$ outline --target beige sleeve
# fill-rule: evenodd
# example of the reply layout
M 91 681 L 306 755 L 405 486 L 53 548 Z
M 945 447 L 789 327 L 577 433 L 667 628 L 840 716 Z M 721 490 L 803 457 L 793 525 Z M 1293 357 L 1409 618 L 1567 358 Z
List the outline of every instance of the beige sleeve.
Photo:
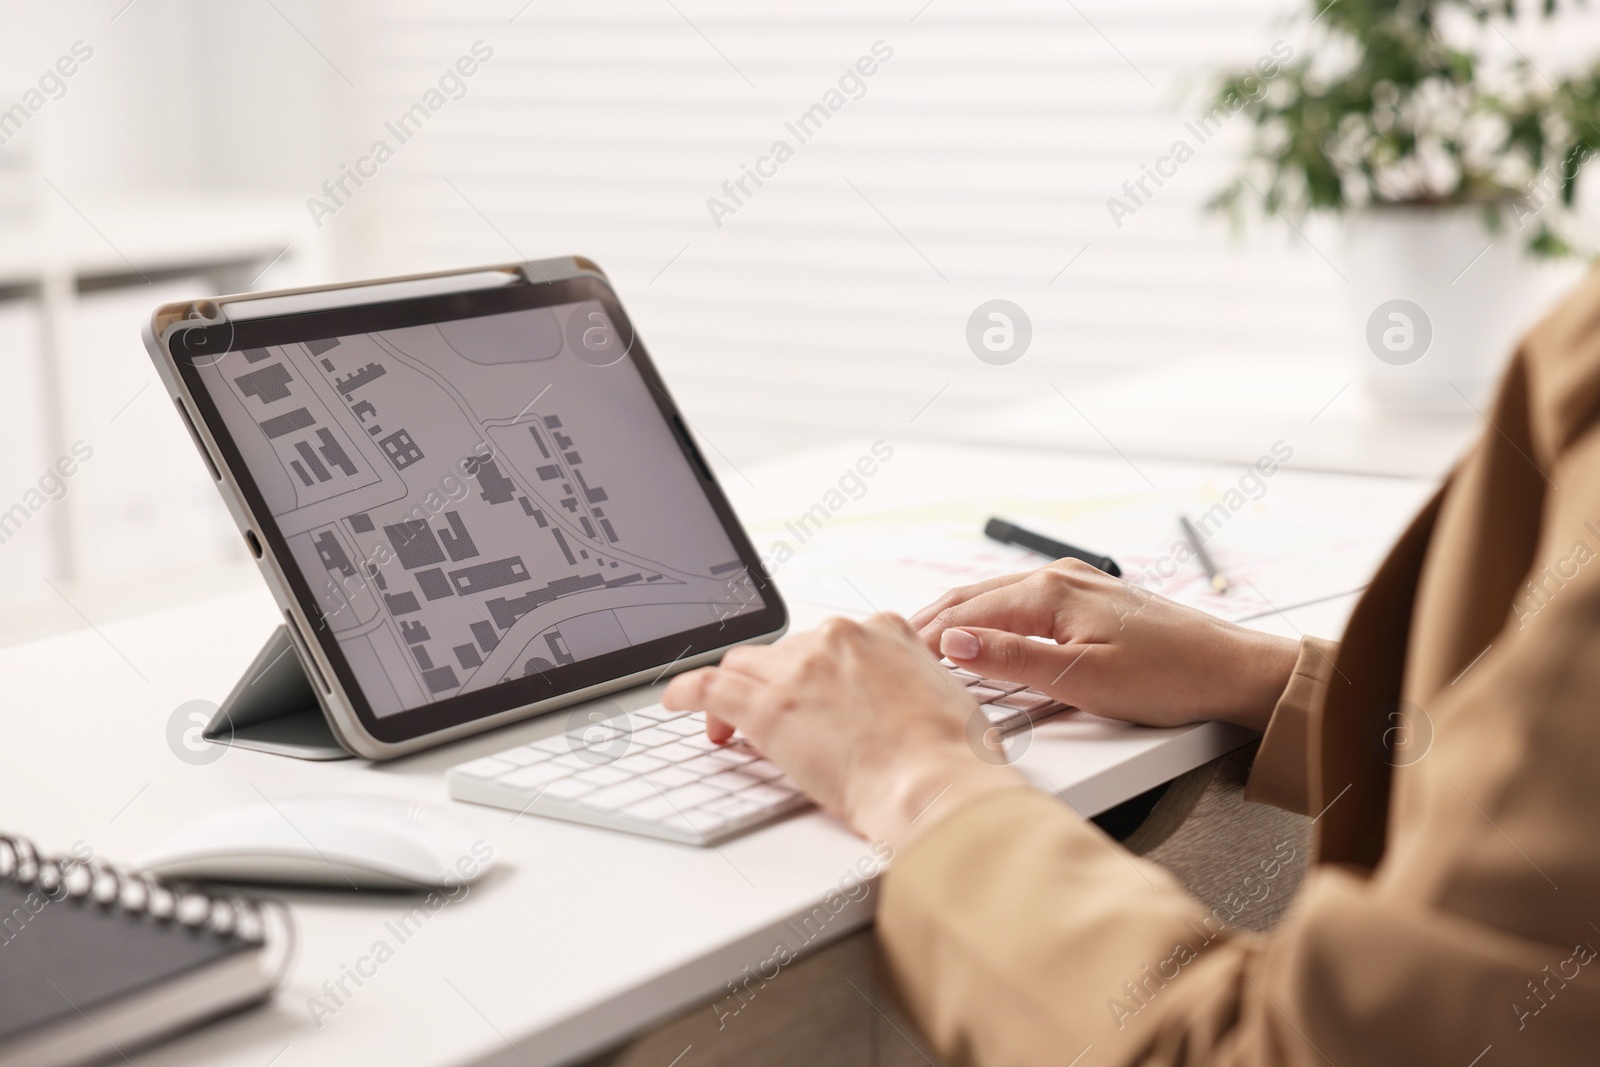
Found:
M 1301 814 L 1310 815 L 1310 746 L 1316 709 L 1333 673 L 1338 643 L 1318 638 L 1308 637 L 1302 639 L 1291 679 L 1274 709 L 1253 764 L 1245 798 Z
M 883 880 L 877 934 L 895 993 L 939 1054 L 953 1064 L 1103 1067 L 1255 1067 L 1545 1065 L 1592 1062 L 1600 999 L 1600 782 L 1592 758 L 1600 749 L 1600 655 L 1600 514 L 1600 432 L 1558 469 L 1537 564 L 1555 576 L 1541 600 L 1520 600 L 1491 647 L 1463 676 L 1422 698 L 1435 735 L 1425 757 L 1396 768 L 1388 846 L 1377 871 L 1331 864 L 1314 867 L 1284 921 L 1268 936 L 1226 925 L 1226 904 L 1209 911 L 1161 868 L 1129 854 L 1059 800 L 1026 787 L 985 794 L 957 808 L 901 851 Z M 1315 736 L 1333 648 L 1309 640 L 1270 725 L 1251 785 L 1258 797 L 1305 808 L 1309 737 Z M 1240 858 L 1248 870 L 1233 895 L 1251 900 L 1287 857 L 1267 850 Z
M 1377 882 L 1340 868 L 1317 868 L 1287 918 L 1271 936 L 1240 930 L 1187 894 L 1163 869 L 1130 855 L 1060 801 L 1021 787 L 974 798 L 900 853 L 884 880 L 877 935 L 894 994 L 947 1064 L 992 1067 L 1327 1067 L 1328 1063 L 1388 1067 L 1464 1067 L 1491 1045 L 1525 1066 L 1590 1062 L 1600 1003 L 1600 935 L 1568 915 L 1543 933 L 1507 927 L 1498 906 L 1518 896 L 1547 901 L 1600 888 L 1592 862 L 1588 878 L 1557 879 L 1564 893 L 1557 893 L 1466 804 L 1458 804 L 1463 852 L 1482 866 L 1465 891 L 1481 895 L 1484 909 L 1462 909 L 1431 898 L 1414 877 Z M 1282 851 L 1265 853 L 1236 890 L 1241 899 L 1261 899 Z
M 1163 869 L 1132 856 L 1056 799 L 1028 788 L 983 795 L 960 808 L 898 855 L 884 882 L 877 922 L 879 940 L 898 996 L 942 1056 L 953 1065 L 1070 1064 L 1088 1045 L 1104 1046 L 1105 1038 L 1139 1017 L 1107 1008 L 1109 1004 L 1133 1005 L 1129 991 L 1169 983 L 1157 973 L 1179 942 L 1234 940 Z M 1098 1055 L 1091 1061 L 1098 1065 L 1124 1061 Z

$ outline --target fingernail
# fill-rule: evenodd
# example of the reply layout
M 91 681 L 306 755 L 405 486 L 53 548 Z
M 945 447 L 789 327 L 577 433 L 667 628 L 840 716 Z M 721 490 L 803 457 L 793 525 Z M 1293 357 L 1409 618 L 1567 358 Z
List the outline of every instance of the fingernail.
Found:
M 940 649 L 943 654 L 953 660 L 968 660 L 976 658 L 979 654 L 981 647 L 979 639 L 976 635 L 962 629 L 947 629 L 941 634 Z

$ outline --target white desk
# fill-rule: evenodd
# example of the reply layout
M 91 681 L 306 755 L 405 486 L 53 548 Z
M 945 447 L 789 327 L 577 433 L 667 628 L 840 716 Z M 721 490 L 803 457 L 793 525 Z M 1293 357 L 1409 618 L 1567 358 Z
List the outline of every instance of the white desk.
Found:
M 683 847 L 458 803 L 451 807 L 494 844 L 500 869 L 461 900 L 436 913 L 318 1030 L 306 1001 L 389 934 L 383 924 L 416 904 L 416 897 L 290 893 L 301 940 L 287 986 L 270 1006 L 236 1017 L 137 1057 L 141 1064 L 303 1067 L 308 1064 L 558 1063 L 594 1053 L 664 1017 L 727 994 L 724 983 L 798 935 L 786 922 L 811 911 L 869 849 L 830 818 L 812 811 L 712 850 Z M 178 704 L 224 694 L 278 617 L 267 595 L 251 592 L 0 651 L 0 675 L 9 680 L 7 737 L 0 749 L 0 807 L 4 823 L 56 851 L 82 838 L 107 858 L 133 857 L 184 818 L 222 805 L 314 791 L 376 792 L 444 804 L 446 766 L 558 730 L 560 721 L 534 721 L 391 764 L 314 764 L 232 749 L 209 766 L 186 765 L 168 749 L 164 728 Z M 1144 463 L 1140 475 L 1116 460 L 896 442 L 894 457 L 870 479 L 866 493 L 830 518 L 829 535 L 877 516 L 921 508 L 983 519 L 993 498 L 1024 508 L 1027 486 L 1127 482 L 1130 490 L 1195 480 L 1195 469 Z M 1100 811 L 1229 750 L 1244 734 L 1212 725 L 1156 732 L 1063 719 L 1040 725 L 1021 763 L 1028 774 L 1053 783 L 1085 813 Z M 723 480 L 763 546 L 768 533 L 809 508 L 866 449 L 847 444 L 729 474 Z M 1429 488 L 1423 483 L 1282 473 L 1272 492 L 1320 498 L 1358 490 L 1373 520 L 1396 529 Z M 1335 635 L 1353 598 L 1344 596 L 1260 623 Z M 837 915 L 811 948 L 854 931 L 870 921 L 876 892 Z M 793 603 L 797 627 L 824 614 L 815 604 Z M 629 708 L 653 699 L 643 690 L 619 701 Z

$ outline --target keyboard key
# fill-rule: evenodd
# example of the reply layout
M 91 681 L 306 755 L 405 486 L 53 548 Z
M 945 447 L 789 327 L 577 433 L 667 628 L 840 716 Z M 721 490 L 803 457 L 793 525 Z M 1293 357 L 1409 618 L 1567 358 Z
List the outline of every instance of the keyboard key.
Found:
M 762 784 L 761 780 L 741 773 L 735 770 L 731 770 L 706 778 L 703 783 L 709 787 L 729 793 L 736 792 L 748 787 Z
M 556 760 L 521 768 L 500 778 L 500 782 L 518 789 L 533 789 L 560 778 L 567 777 L 570 773 L 569 769 L 558 765 Z
M 598 787 L 587 782 L 582 781 L 575 777 L 567 777 L 550 782 L 545 786 L 540 794 L 539 799 L 571 800 L 593 791 Z
M 758 758 L 756 754 L 746 746 L 736 743 L 717 749 L 714 753 L 718 758 L 738 764 L 745 764 L 753 761 Z
M 968 685 L 984 681 L 979 675 L 961 668 L 952 668 L 950 672 L 953 677 Z
M 740 768 L 743 773 L 754 776 L 761 779 L 768 780 L 781 776 L 784 772 L 778 766 L 769 760 L 761 758 L 744 765 Z
M 631 729 L 607 723 L 584 723 L 569 730 L 565 736 L 572 739 L 576 747 L 595 747 L 613 742 L 619 738 L 631 735 Z
M 496 754 L 498 758 L 520 766 L 525 766 L 544 761 L 551 758 L 551 754 L 528 746 L 524 746 Z
M 722 747 L 708 738 L 702 730 L 693 735 L 684 737 L 682 743 L 703 752 L 716 751 Z
M 605 741 L 594 741 L 584 744 L 579 744 L 576 750 L 580 756 L 587 757 L 592 761 L 611 762 L 631 753 L 635 748 L 627 735 L 620 735 Z
M 651 727 L 641 731 L 633 736 L 634 743 L 639 746 L 649 748 L 678 741 L 681 736 L 676 733 L 655 727 Z
M 733 769 L 736 765 L 729 761 L 724 760 L 715 753 L 702 755 L 694 759 L 677 764 L 684 769 L 706 777 L 718 774 Z
M 758 784 L 742 791 L 738 795 L 744 799 L 761 804 L 775 804 L 792 798 L 797 794 L 795 790 L 780 787 L 770 784 Z
M 645 780 L 660 785 L 664 791 L 699 780 L 699 776 L 693 774 L 678 767 L 668 765 L 660 770 L 646 775 Z
M 738 820 L 764 810 L 763 805 L 736 795 L 727 795 L 704 805 L 704 810 L 713 811 L 732 820 Z
M 658 704 L 627 713 L 632 718 L 645 720 L 649 722 L 659 722 L 671 718 L 677 717 L 682 713 L 670 712 Z
M 583 806 L 605 810 L 617 810 L 650 798 L 660 799 L 660 796 L 650 784 L 637 779 L 629 779 L 617 784 L 603 788 L 584 796 L 581 801 Z
M 532 743 L 530 747 L 557 756 L 568 754 L 572 752 L 574 747 L 569 741 L 566 735 L 560 734 Z
M 1017 710 L 1026 713 L 1037 711 L 1053 703 L 1053 699 L 1045 695 L 1021 691 L 989 702 L 994 705 Z
M 680 810 L 685 810 L 693 807 L 722 795 L 716 790 L 707 787 L 700 783 L 694 783 L 670 790 L 663 795 Z
M 468 777 L 482 779 L 492 779 L 516 769 L 516 764 L 496 757 L 486 756 L 455 767 L 454 772 Z
M 649 822 L 659 822 L 678 814 L 670 802 L 664 797 L 653 794 L 650 799 L 641 801 L 624 808 L 620 814 L 628 817 Z
M 674 763 L 679 763 L 697 758 L 705 754 L 702 751 L 680 743 L 650 749 L 650 756 Z
M 616 762 L 615 766 L 619 769 L 635 775 L 644 775 L 669 766 L 668 762 L 646 754 L 638 753 L 627 757 Z
M 980 704 L 990 703 L 997 699 L 1005 694 L 1001 689 L 991 688 L 988 684 L 970 686 L 968 690 Z
M 599 786 L 609 786 L 632 779 L 632 775 L 611 765 L 604 765 L 591 767 L 576 774 L 577 779 Z
M 704 733 L 704 722 L 697 717 L 686 717 L 667 721 L 662 723 L 660 728 L 667 730 L 682 736 L 687 736 Z
M 573 770 L 581 770 L 604 764 L 605 760 L 592 753 L 586 752 L 582 755 L 569 751 L 565 754 L 552 759 L 550 763 Z

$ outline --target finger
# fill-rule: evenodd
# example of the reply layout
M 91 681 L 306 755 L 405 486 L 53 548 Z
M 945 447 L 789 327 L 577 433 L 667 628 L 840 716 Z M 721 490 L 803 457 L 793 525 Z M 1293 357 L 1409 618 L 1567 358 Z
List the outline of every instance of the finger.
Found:
M 717 668 L 701 668 L 678 675 L 671 680 L 662 694 L 661 701 L 663 707 L 668 711 L 681 712 L 704 710 L 704 691 L 708 681 L 708 675 Z
M 741 673 L 716 667 L 706 667 L 685 673 L 672 681 L 662 695 L 662 706 L 671 711 L 703 711 L 735 727 L 742 726 L 765 684 Z
M 1040 578 L 1030 576 L 1030 580 L 1002 586 L 945 609 L 920 629 L 920 638 L 931 650 L 938 651 L 942 633 L 951 627 L 1001 629 L 1017 634 L 1053 637 L 1060 593 L 1053 588 L 1058 582 L 1047 583 Z
M 1050 644 L 1002 630 L 973 627 L 947 629 L 941 637 L 941 652 L 957 665 L 982 676 L 1022 684 L 1048 693 L 1069 703 L 1076 703 L 1078 694 L 1091 689 L 1101 660 L 1096 650 L 1106 646 L 1091 644 Z
M 895 613 L 880 613 L 865 620 L 863 624 L 864 628 L 875 630 L 904 642 L 914 653 L 919 654 L 930 651 L 906 618 Z
M 706 725 L 706 734 L 709 740 L 716 744 L 725 744 L 732 738 L 736 731 L 733 724 L 711 713 L 707 713 L 705 717 Z
M 727 685 L 726 680 L 720 683 L 714 676 L 718 668 L 703 668 L 679 677 L 669 684 L 662 698 L 662 706 L 671 711 L 705 711 L 706 733 L 711 742 L 723 745 L 737 732 L 733 722 L 706 709 L 712 701 L 712 690 L 720 684 Z
M 942 611 L 989 591 L 1018 582 L 1028 577 L 1030 572 L 1018 572 L 949 590 L 932 603 L 913 613 L 908 620 L 913 629 L 920 631 Z
M 774 661 L 777 655 L 776 647 L 770 645 L 740 644 L 725 651 L 718 666 L 763 681 L 770 681 L 774 670 Z
M 889 633 L 910 636 L 915 634 L 908 621 L 902 616 L 893 612 L 881 612 L 865 619 L 862 625 Z

